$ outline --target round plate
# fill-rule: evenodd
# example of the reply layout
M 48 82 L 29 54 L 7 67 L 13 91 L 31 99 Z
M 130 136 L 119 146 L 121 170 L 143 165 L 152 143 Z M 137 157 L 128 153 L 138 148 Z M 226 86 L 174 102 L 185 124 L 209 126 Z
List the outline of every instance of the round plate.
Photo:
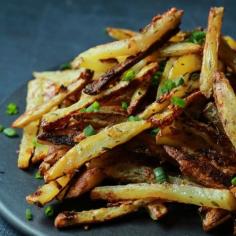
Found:
M 121 235 L 126 236 L 150 235 L 148 236 L 165 235 L 180 236 L 187 235 L 196 236 L 209 234 L 204 233 L 201 226 L 201 221 L 197 211 L 197 207 L 178 204 L 170 204 L 168 213 L 164 218 L 157 222 L 151 220 L 145 211 L 138 212 L 114 221 L 98 225 L 92 226 L 90 230 L 85 230 L 81 227 L 65 230 L 57 230 L 53 225 L 53 220 L 46 217 L 43 210 L 37 207 L 28 205 L 25 200 L 25 196 L 34 191 L 42 182 L 32 177 L 36 170 L 23 171 L 17 168 L 17 151 L 20 141 L 21 135 L 19 130 L 19 138 L 9 138 L 0 133 L 0 148 L 1 152 L 0 165 L 0 213 L 13 225 L 19 230 L 25 234 L 32 235 L 48 235 L 67 236 L 76 234 L 90 236 L 94 235 L 99 236 Z M 9 116 L 5 115 L 5 107 L 10 102 L 14 102 L 20 106 L 20 112 L 24 112 L 26 92 L 26 84 L 7 98 L 0 106 L 0 123 L 7 127 L 17 116 Z M 58 203 L 54 203 L 55 210 L 58 212 L 63 209 L 74 209 L 78 210 L 89 209 L 94 206 L 88 199 L 88 195 L 83 198 L 61 205 Z M 231 235 L 233 226 L 229 223 L 212 232 L 215 235 Z M 25 221 L 25 211 L 29 206 L 32 210 L 34 218 L 33 221 Z

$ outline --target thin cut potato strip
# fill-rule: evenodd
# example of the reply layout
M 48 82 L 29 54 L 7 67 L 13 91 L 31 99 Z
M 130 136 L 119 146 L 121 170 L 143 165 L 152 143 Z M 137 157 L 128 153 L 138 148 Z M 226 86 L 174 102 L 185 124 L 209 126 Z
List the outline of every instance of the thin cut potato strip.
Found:
M 209 98 L 212 94 L 213 76 L 216 71 L 217 71 L 218 67 L 218 51 L 220 42 L 221 30 L 224 8 L 220 7 L 218 8 L 214 7 L 216 8 L 211 8 L 209 15 L 208 22 L 208 27 L 207 31 L 205 44 L 203 53 L 203 57 L 202 68 L 200 76 L 200 89 L 203 94 L 207 97 Z
M 63 91 L 52 98 L 52 99 L 45 103 L 33 109 L 29 110 L 18 118 L 17 120 L 13 122 L 12 126 L 15 127 L 24 127 L 32 121 L 40 119 L 44 114 L 48 112 L 56 106 L 58 105 L 67 97 L 80 89 L 82 89 L 85 84 L 87 79 L 92 76 L 91 75 L 91 74 L 86 72 L 86 70 L 82 70 L 80 75 L 81 79 L 70 85 L 67 88 L 62 90 Z
M 136 121 L 132 122 L 124 122 L 104 129 L 97 134 L 89 137 L 83 140 L 77 145 L 71 149 L 51 168 L 49 170 L 45 175 L 45 180 L 48 181 L 55 179 L 67 173 L 72 173 L 81 166 L 85 163 L 96 157 L 121 144 L 126 142 L 138 134 L 147 129 L 151 127 L 150 123 L 146 121 Z
M 108 207 L 106 208 L 100 208 L 98 209 L 79 212 L 68 212 L 60 213 L 56 218 L 54 223 L 57 228 L 63 228 L 76 225 L 82 225 L 96 223 L 101 223 L 107 221 L 129 214 L 129 213 L 137 211 L 138 209 L 144 205 L 143 201 L 142 201 L 136 200 L 138 201 L 130 202 L 126 202 L 120 204 L 122 205 Z
M 161 16 L 154 18 L 150 24 L 144 30 L 141 34 L 134 36 L 130 38 L 94 47 L 82 53 L 77 57 L 76 57 L 72 63 L 72 67 L 75 68 L 80 66 L 82 67 L 84 61 L 89 61 L 92 57 L 93 61 L 95 59 L 99 60 L 100 59 L 112 58 L 118 56 L 134 55 L 140 52 L 146 51 L 149 47 L 169 31 L 175 29 L 180 23 L 181 17 L 183 12 L 174 8 L 173 8 Z
M 34 145 L 33 141 L 36 137 L 38 131 L 39 121 L 37 120 L 24 127 L 23 134 L 20 146 L 19 154 L 18 159 L 18 167 L 24 169 L 28 168 L 30 163 L 30 160 L 34 151 Z M 34 109 L 33 108 L 43 103 L 42 81 L 39 81 L 33 80 L 28 83 L 27 103 L 26 110 Z
M 214 89 L 214 95 L 215 101 L 219 115 L 221 121 L 223 125 L 225 131 L 230 140 L 236 149 L 236 108 L 235 110 L 236 104 L 236 96 L 229 82 L 226 78 L 223 73 L 216 73 L 215 75 L 215 79 L 213 87 Z
M 186 185 L 172 184 L 168 183 L 162 184 L 152 184 L 143 183 L 139 184 L 131 184 L 125 185 L 111 186 L 97 187 L 91 191 L 91 199 L 100 199 L 110 201 L 112 202 L 122 200 L 127 200 L 146 199 L 150 198 L 155 199 L 160 199 L 166 201 L 172 201 L 209 207 L 214 208 L 220 208 L 232 211 L 236 210 L 236 200 L 233 195 L 229 190 L 223 189 L 216 189 Z
M 34 193 L 26 197 L 27 202 L 31 204 L 35 204 L 41 207 L 42 206 L 43 206 L 54 199 L 67 185 L 71 179 L 72 177 L 72 175 L 65 175 L 61 177 L 42 186 L 38 188 L 38 190 Z

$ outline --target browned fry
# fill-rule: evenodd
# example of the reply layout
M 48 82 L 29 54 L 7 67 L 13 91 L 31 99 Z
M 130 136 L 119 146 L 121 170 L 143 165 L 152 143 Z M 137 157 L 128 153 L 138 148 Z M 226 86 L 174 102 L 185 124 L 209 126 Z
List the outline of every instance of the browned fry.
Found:
M 200 89 L 203 94 L 207 97 L 209 98 L 212 94 L 213 78 L 214 73 L 217 71 L 218 67 L 218 50 L 220 42 L 221 29 L 224 10 L 223 6 L 218 8 L 214 7 L 215 8 L 211 8 L 208 19 L 208 27 L 207 31 L 205 44 L 203 54 L 202 68 L 200 76 Z
M 80 75 L 79 80 L 72 84 L 71 84 L 66 88 L 67 87 L 62 87 L 61 92 L 59 93 L 47 102 L 33 109 L 29 110 L 22 115 L 16 120 L 13 122 L 12 126 L 20 128 L 24 127 L 31 122 L 35 120 L 41 119 L 42 116 L 46 113 L 50 111 L 56 106 L 60 104 L 64 99 L 73 93 L 80 91 L 81 91 L 84 86 L 92 76 L 92 75 L 91 71 L 86 70 L 82 70 Z
M 231 218 L 231 213 L 225 210 L 221 209 L 209 208 L 205 207 L 201 207 L 199 210 L 200 213 L 202 217 L 202 224 L 204 231 L 208 232 L 209 231 L 224 223 Z
M 59 228 L 63 228 L 76 225 L 82 225 L 95 223 L 99 223 L 111 220 L 113 219 L 136 211 L 141 207 L 147 204 L 147 203 L 148 202 L 136 200 L 138 201 L 130 202 L 124 202 L 117 206 L 114 206 L 92 210 L 85 211 L 79 212 L 64 212 L 59 214 L 54 221 L 55 227 Z
M 124 62 L 116 66 L 109 71 L 103 75 L 97 80 L 90 84 L 86 86 L 85 91 L 87 94 L 94 95 L 99 93 L 109 83 L 116 79 L 118 79 L 122 74 L 124 72 L 133 66 L 138 62 L 151 53 L 157 48 L 162 46 L 166 41 L 178 31 L 178 25 L 180 24 L 180 20 L 182 15 L 182 11 L 179 11 L 175 9 L 171 9 L 171 10 L 165 13 L 161 16 L 153 18 L 152 22 L 143 30 L 141 34 L 127 40 L 134 41 L 132 42 L 136 43 L 138 38 L 141 38 L 152 33 L 154 36 L 157 32 L 159 33 L 154 40 L 150 41 L 150 44 L 145 45 L 145 49 L 141 50 L 136 54 L 132 54 L 132 57 L 127 58 Z M 172 19 L 172 24 L 169 24 L 169 20 L 170 16 Z M 156 31 L 152 32 L 154 28 Z
M 231 177 L 227 175 L 222 172 L 211 163 L 203 154 L 194 152 L 190 152 L 185 149 L 185 151 L 175 148 L 168 146 L 164 146 L 165 149 L 169 155 L 177 161 L 180 167 L 181 172 L 185 175 L 192 178 L 197 182 L 203 185 L 204 186 L 216 188 L 225 188 L 225 186 L 229 186 L 230 181 Z
M 234 73 L 236 73 L 236 51 L 231 48 L 226 41 L 222 38 L 221 38 L 219 50 L 219 56 L 224 63 L 231 68 Z
M 181 115 L 184 109 L 178 106 L 170 105 L 166 110 L 161 113 L 157 114 L 153 116 L 149 119 L 153 124 L 154 125 L 158 127 L 163 127 L 168 125 L 172 123 L 175 119 Z M 196 101 L 202 96 L 201 92 L 198 91 L 193 93 L 184 99 L 185 101 L 185 107 L 189 106 L 192 103 Z
M 235 108 L 236 104 L 236 96 L 233 89 L 228 80 L 223 73 L 216 73 L 215 75 L 214 88 L 213 86 L 215 102 L 219 115 L 221 122 L 223 125 L 225 132 L 230 140 L 234 146 L 235 148 L 236 146 L 236 124 L 235 119 L 236 112 Z
M 84 193 L 89 191 L 100 184 L 103 180 L 104 180 L 105 176 L 101 168 L 93 168 L 85 171 L 82 175 L 78 176 L 77 180 L 70 186 L 69 190 L 66 195 L 65 198 L 73 198 L 81 196 Z

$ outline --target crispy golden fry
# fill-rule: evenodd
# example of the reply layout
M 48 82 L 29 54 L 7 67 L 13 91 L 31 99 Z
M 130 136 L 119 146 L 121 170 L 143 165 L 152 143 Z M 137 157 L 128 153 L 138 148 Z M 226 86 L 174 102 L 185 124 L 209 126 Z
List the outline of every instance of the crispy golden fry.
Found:
M 202 94 L 198 91 L 196 91 L 184 99 L 185 103 L 185 107 L 183 108 L 179 107 L 180 106 L 169 105 L 167 108 L 167 109 L 160 113 L 156 114 L 149 119 L 155 126 L 159 127 L 163 127 L 167 125 L 170 125 L 175 119 L 181 115 L 185 108 L 189 106 L 190 104 L 195 102 L 197 100 L 202 97 Z
M 227 42 L 223 39 L 221 39 L 220 44 L 219 51 L 219 55 L 222 61 L 231 68 L 234 73 L 236 73 L 236 52 L 232 49 L 230 47 Z
M 200 45 L 192 43 L 186 42 L 182 42 L 178 43 L 174 43 L 164 47 L 163 48 L 159 50 L 159 56 L 162 57 L 173 57 L 182 56 L 188 54 L 201 53 L 202 49 L 202 48 Z
M 208 22 L 208 27 L 207 31 L 205 44 L 203 53 L 203 57 L 202 68 L 200 76 L 200 89 L 203 94 L 207 97 L 209 98 L 212 94 L 213 78 L 214 73 L 217 71 L 218 67 L 218 52 L 220 41 L 221 29 L 224 10 L 223 6 L 218 8 L 214 7 L 216 8 L 211 8 L 209 15 Z
M 213 229 L 222 224 L 231 218 L 231 213 L 227 211 L 222 209 L 210 208 L 201 207 L 199 210 L 200 213 L 202 217 L 202 224 L 204 231 L 208 232 L 209 231 Z
M 157 201 L 155 201 L 150 203 L 145 207 L 149 214 L 151 219 L 156 221 L 157 220 L 158 220 L 164 216 L 168 213 L 168 209 L 167 208 L 164 204 Z
M 47 157 L 49 148 L 49 145 L 43 144 L 38 144 L 38 142 L 35 148 L 35 151 L 31 161 L 32 161 L 33 164 L 38 163 L 44 160 L 45 157 Z
M 97 134 L 92 136 L 90 136 L 83 140 L 77 145 L 68 151 L 65 156 L 64 156 L 47 172 L 45 176 L 45 180 L 48 181 L 55 179 L 61 176 L 66 173 L 72 173 L 82 165 L 87 162 L 94 158 L 119 145 L 126 142 L 138 134 L 147 129 L 151 127 L 150 123 L 146 121 L 135 121 L 133 122 L 124 122 L 104 129 Z
M 84 93 L 82 93 L 80 100 L 74 104 L 69 107 L 56 110 L 47 114 L 43 117 L 42 126 L 45 129 L 50 129 L 50 126 L 56 126 L 60 125 L 60 122 L 65 123 L 65 121 L 69 119 L 71 114 L 76 112 L 85 107 L 86 107 L 95 101 L 98 101 L 127 87 L 130 83 L 138 81 L 142 82 L 142 81 L 146 80 L 146 78 L 153 74 L 153 72 L 156 68 L 156 63 L 152 63 L 148 65 L 143 67 L 137 74 L 135 78 L 131 81 L 124 81 L 122 80 L 112 87 L 105 90 L 99 94 L 94 96 L 88 95 Z
M 107 34 L 112 38 L 116 40 L 121 40 L 125 39 L 130 38 L 138 34 L 137 32 L 126 29 L 110 27 L 107 27 L 106 30 Z
M 137 211 L 140 207 L 142 207 L 144 203 L 141 201 L 135 201 L 133 202 L 125 202 L 118 206 L 116 206 L 91 210 L 79 212 L 68 212 L 60 213 L 56 218 L 54 223 L 56 228 L 63 228 L 75 225 L 81 225 L 86 224 L 99 223 L 111 220 L 118 217 Z
M 89 191 L 100 184 L 103 180 L 104 180 L 105 176 L 101 168 L 93 168 L 85 171 L 82 175 L 78 176 L 77 180 L 70 186 L 69 190 L 66 195 L 66 198 L 73 198 L 81 196 L 84 193 Z
M 155 199 L 161 199 L 167 201 L 174 201 L 183 203 L 209 207 L 227 209 L 225 210 L 234 211 L 236 208 L 236 200 L 233 195 L 229 190 L 223 189 L 216 189 L 186 185 L 182 185 L 166 183 L 164 184 L 151 184 L 144 183 L 140 184 L 131 184 L 125 185 L 111 186 L 97 187 L 91 191 L 91 199 L 101 199 L 111 201 L 125 200 L 146 199 L 150 198 Z
M 70 181 L 73 175 L 65 175 L 61 177 L 42 186 L 38 188 L 38 190 L 32 194 L 27 196 L 26 199 L 29 204 L 35 204 L 39 206 L 43 206 L 54 199 L 67 185 Z
M 52 99 L 47 102 L 36 108 L 29 110 L 18 118 L 17 120 L 13 122 L 12 126 L 15 127 L 24 127 L 31 122 L 39 119 L 46 113 L 50 111 L 54 107 L 58 105 L 67 97 L 73 93 L 81 89 L 82 89 L 85 84 L 87 79 L 92 76 L 90 75 L 92 74 L 85 72 L 87 71 L 83 69 L 80 74 L 81 78 L 81 79 L 70 85 L 65 89 L 61 90 L 63 91 L 52 98 Z
M 20 146 L 18 161 L 18 167 L 24 169 L 28 168 L 29 166 L 30 160 L 34 151 L 34 145 L 33 141 L 36 137 L 38 131 L 39 121 L 36 120 L 25 127 L 23 131 L 23 135 Z M 43 103 L 42 81 L 39 81 L 33 80 L 28 83 L 27 103 L 26 110 L 34 109 L 33 108 Z
M 109 58 L 113 58 L 119 56 L 135 55 L 140 52 L 146 51 L 151 45 L 163 37 L 167 33 L 177 28 L 180 23 L 181 17 L 183 12 L 174 8 L 165 13 L 161 16 L 153 18 L 152 22 L 145 28 L 141 34 L 137 35 L 130 38 L 94 47 L 82 53 L 77 57 L 76 57 L 72 63 L 73 68 L 83 67 L 83 63 L 90 64 L 89 60 L 96 60 Z
M 107 34 L 112 38 L 116 40 L 120 40 L 130 38 L 140 33 L 138 32 L 132 31 L 128 29 L 117 28 L 111 27 L 107 27 L 106 30 Z M 169 41 L 172 42 L 176 43 L 180 42 L 184 40 L 186 36 L 186 33 L 184 32 L 179 32 L 171 38 L 170 39 Z
M 235 148 L 236 146 L 236 124 L 235 122 L 236 112 L 235 108 L 236 104 L 236 96 L 229 82 L 226 78 L 223 73 L 216 73 L 214 77 L 215 77 L 215 80 L 213 85 L 215 102 L 216 104 L 219 115 L 224 128 L 225 132 L 234 146 Z

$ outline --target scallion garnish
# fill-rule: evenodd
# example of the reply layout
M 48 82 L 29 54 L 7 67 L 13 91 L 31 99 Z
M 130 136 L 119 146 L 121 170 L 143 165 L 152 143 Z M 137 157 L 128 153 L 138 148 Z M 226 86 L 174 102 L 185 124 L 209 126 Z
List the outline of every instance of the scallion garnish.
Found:
M 123 101 L 122 100 L 121 105 L 122 109 L 127 110 L 129 105 L 128 104 L 127 102 Z
M 92 125 L 88 125 L 88 126 L 84 128 L 83 132 L 86 137 L 88 137 L 96 134 L 96 130 L 94 129 Z
M 14 115 L 18 113 L 18 108 L 16 104 L 14 103 L 9 103 L 6 108 L 6 114 L 10 115 Z
M 131 69 L 127 70 L 124 74 L 123 73 L 122 80 L 126 81 L 130 81 L 134 79 L 135 75 L 135 71 Z
M 4 134 L 8 137 L 16 137 L 17 135 L 17 133 L 15 129 L 11 128 L 5 128 L 3 131 Z
M 48 217 L 52 217 L 54 214 L 54 210 L 52 206 L 47 206 L 44 211 L 45 215 Z
M 25 212 L 25 216 L 26 220 L 31 221 L 33 219 L 33 215 L 30 209 L 28 207 Z
M 172 104 L 182 108 L 184 108 L 186 104 L 185 102 L 186 101 L 181 98 L 174 96 L 171 98 L 171 102 Z
M 156 180 L 156 182 L 161 184 L 168 181 L 168 177 L 166 173 L 162 167 L 158 167 L 154 169 L 154 173 Z
M 141 119 L 137 116 L 129 116 L 128 119 L 128 121 L 140 121 Z

